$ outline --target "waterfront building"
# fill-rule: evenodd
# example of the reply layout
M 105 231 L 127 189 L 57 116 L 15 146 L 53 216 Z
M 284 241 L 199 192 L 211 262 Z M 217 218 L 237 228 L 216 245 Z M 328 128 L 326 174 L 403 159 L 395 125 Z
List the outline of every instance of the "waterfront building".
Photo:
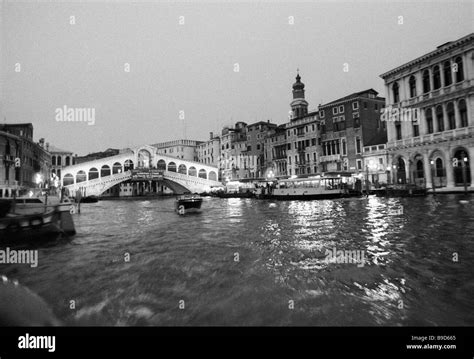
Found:
M 366 179 L 376 187 L 392 183 L 390 167 L 388 155 L 388 152 L 386 148 L 386 144 L 375 144 L 371 145 L 370 143 L 363 147 L 363 167 L 365 171 L 364 175 Z
M 221 153 L 220 164 L 219 169 L 220 173 L 220 177 L 224 181 L 229 181 L 244 178 L 247 171 L 247 167 L 253 166 L 253 163 L 249 163 L 246 158 L 244 162 L 243 154 L 246 150 L 246 130 L 247 124 L 241 121 L 236 123 L 233 128 L 227 126 L 223 128 L 220 139 Z
M 60 181 L 62 177 L 63 169 L 68 166 L 75 164 L 75 160 L 73 152 L 61 149 L 54 146 L 50 145 L 48 150 L 51 155 L 51 173 L 57 176 Z
M 210 132 L 210 136 L 209 140 L 203 142 L 197 145 L 197 156 L 198 162 L 206 164 L 213 166 L 219 167 L 221 150 L 220 143 L 220 136 L 215 136 L 213 132 Z
M 393 177 L 397 183 L 423 183 L 428 188 L 444 191 L 453 191 L 461 189 L 465 184 L 473 190 L 472 179 L 474 175 L 474 168 L 471 164 L 474 153 L 474 32 L 459 39 L 441 45 L 432 51 L 384 73 L 380 75 L 385 82 L 385 90 L 387 101 L 386 115 L 388 134 L 387 150 L 389 155 Z
M 385 144 L 387 140 L 386 123 L 381 120 L 381 112 L 385 104 L 385 99 L 378 96 L 378 92 L 372 89 L 361 91 L 319 106 L 319 112 L 321 156 L 319 160 L 321 167 L 321 172 L 345 172 L 360 173 L 364 171 L 363 158 L 363 147 Z
M 6 197 L 10 196 L 21 187 L 33 187 L 39 185 L 44 185 L 49 180 L 51 172 L 51 155 L 48 151 L 49 145 L 42 139 L 36 144 L 33 139 L 33 125 L 30 122 L 21 124 L 0 124 L 0 196 Z
M 246 128 L 246 140 L 243 146 L 242 156 L 243 162 L 240 164 L 244 171 L 243 178 L 258 179 L 266 178 L 267 167 L 265 161 L 265 144 L 268 133 L 277 128 L 277 125 L 273 123 L 261 121 L 248 125 Z
M 273 161 L 275 162 L 274 171 L 281 176 L 284 173 L 289 176 L 302 175 L 309 175 L 318 173 L 318 156 L 319 147 L 318 140 L 319 136 L 318 117 L 317 111 L 308 112 L 308 103 L 305 99 L 305 85 L 301 81 L 301 77 L 298 72 L 296 77 L 296 81 L 292 87 L 292 92 L 293 98 L 290 104 L 291 109 L 290 114 L 290 121 L 284 125 L 286 145 L 286 149 L 282 149 L 282 143 L 283 137 L 281 133 L 274 138 L 274 144 L 272 152 Z M 281 157 L 286 154 L 286 161 Z
M 276 127 L 268 132 L 265 141 L 265 146 L 264 159 L 268 174 L 269 177 L 274 177 L 277 179 L 287 177 L 287 142 L 286 133 L 287 133 L 285 124 Z M 268 171 L 270 168 L 271 172 Z
M 183 139 L 179 139 L 181 140 L 176 140 L 159 143 L 153 144 L 152 146 L 158 149 L 158 153 L 165 154 L 168 156 L 174 157 L 191 161 L 198 161 L 198 146 L 203 142 L 201 141 Z

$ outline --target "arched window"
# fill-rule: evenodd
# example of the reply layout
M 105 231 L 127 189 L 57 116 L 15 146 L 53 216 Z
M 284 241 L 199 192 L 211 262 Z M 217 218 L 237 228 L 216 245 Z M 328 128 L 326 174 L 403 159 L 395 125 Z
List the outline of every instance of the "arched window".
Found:
M 88 175 L 88 179 L 90 180 L 95 179 L 99 177 L 99 173 L 97 169 L 98 168 L 91 168 L 89 171 Z
M 79 171 L 76 175 L 76 183 L 78 183 L 83 182 L 87 180 L 87 177 L 85 172 L 81 170 L 82 171 Z
M 126 171 L 133 170 L 134 166 L 134 164 L 132 160 L 128 159 L 124 162 L 124 171 Z
M 157 169 L 161 171 L 166 171 L 166 162 L 162 159 L 160 159 L 157 163 Z
M 217 176 L 215 172 L 214 171 L 210 171 L 209 174 L 209 180 L 217 181 Z
M 431 108 L 430 108 L 426 110 L 425 117 L 426 117 L 427 133 L 429 134 L 433 133 L 433 117 Z
M 74 184 L 74 176 L 72 174 L 68 173 L 64 176 L 63 181 L 63 185 L 65 186 L 69 185 Z
M 70 157 L 68 156 L 66 156 L 65 161 L 65 166 L 70 166 Z
M 414 75 L 410 76 L 409 80 L 410 98 L 412 98 L 416 96 L 416 79 Z
M 457 57 L 455 60 L 455 65 L 454 69 L 456 82 L 460 82 L 464 80 L 463 63 L 462 59 L 461 57 Z
M 393 101 L 394 103 L 398 103 L 400 101 L 399 92 L 399 86 L 397 82 L 395 82 L 392 87 L 393 97 Z
M 425 69 L 427 70 L 424 70 L 422 78 L 423 84 L 423 93 L 427 93 L 430 92 L 430 85 L 429 70 Z
M 177 169 L 176 164 L 177 163 L 171 162 L 168 164 L 168 168 L 167 170 L 171 172 L 176 172 Z
M 200 169 L 199 172 L 199 177 L 205 179 L 207 179 L 207 174 L 205 169 Z
M 437 158 L 435 162 L 435 166 L 436 170 L 435 171 L 435 176 L 438 177 L 444 177 L 444 174 L 443 161 L 441 158 Z
M 58 169 L 56 174 L 59 179 L 61 179 L 61 171 L 62 170 Z
M 197 176 L 197 171 L 195 167 L 190 167 L 188 173 L 189 176 Z
M 466 105 L 466 101 L 463 99 L 461 99 L 458 104 L 460 120 L 461 122 L 461 127 L 467 127 L 468 125 L 467 110 Z
M 440 132 L 444 131 L 444 124 L 443 109 L 441 105 L 438 105 L 436 108 L 436 116 L 438 127 L 438 131 Z
M 440 88 L 441 86 L 441 80 L 440 73 L 440 69 L 438 65 L 436 65 L 433 69 L 433 89 L 435 90 Z
M 187 174 L 187 169 L 185 165 L 184 164 L 180 164 L 182 165 L 179 165 L 178 169 L 178 173 L 183 174 L 187 175 L 185 174 Z
M 450 61 L 446 61 L 443 65 L 444 81 L 444 86 L 448 86 L 452 84 L 451 65 Z
M 113 164 L 113 166 L 112 170 L 113 174 L 121 173 L 122 171 L 122 165 L 119 163 L 117 162 Z
M 102 177 L 109 176 L 111 173 L 110 167 L 107 165 L 105 165 L 101 167 L 101 169 L 100 176 Z
M 447 106 L 447 111 L 448 121 L 450 129 L 456 129 L 455 116 L 454 106 L 452 102 L 449 102 Z
M 62 165 L 62 160 L 61 156 L 57 156 L 57 165 L 60 166 Z
M 52 156 L 51 160 L 52 164 L 52 166 L 56 166 L 56 156 Z

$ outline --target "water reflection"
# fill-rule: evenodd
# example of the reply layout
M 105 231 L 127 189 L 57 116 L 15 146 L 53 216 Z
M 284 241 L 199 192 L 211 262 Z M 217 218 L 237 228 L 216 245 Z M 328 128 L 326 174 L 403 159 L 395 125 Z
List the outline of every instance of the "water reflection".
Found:
M 200 216 L 179 216 L 174 213 L 173 198 L 139 201 L 104 201 L 83 206 L 82 213 L 74 216 L 79 234 L 70 241 L 57 242 L 40 248 L 36 270 L 23 266 L 0 265 L 0 273 L 17 279 L 44 297 L 59 317 L 71 324 L 108 325 L 432 325 L 474 325 L 474 282 L 470 265 L 474 260 L 474 201 L 462 204 L 456 196 L 445 195 L 434 198 L 389 199 L 373 197 L 327 201 L 278 201 L 205 198 Z M 327 251 L 364 251 L 366 261 L 363 266 L 348 262 L 327 259 Z M 76 312 L 71 312 L 66 305 L 72 297 L 82 304 Z M 178 311 L 176 305 L 180 299 L 186 300 L 188 311 Z M 457 263 L 452 260 L 453 251 L 459 253 L 461 260 Z M 295 301 L 295 310 L 286 310 L 290 299 Z M 123 254 L 131 253 L 130 262 L 124 262 Z

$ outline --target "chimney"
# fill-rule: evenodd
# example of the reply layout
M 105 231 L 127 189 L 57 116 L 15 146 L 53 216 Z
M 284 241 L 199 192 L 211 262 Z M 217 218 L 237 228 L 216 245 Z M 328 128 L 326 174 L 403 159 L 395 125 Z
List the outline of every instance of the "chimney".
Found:
M 210 140 L 212 140 L 214 136 L 213 137 L 213 132 L 210 132 Z
M 40 138 L 39 143 L 40 147 L 43 148 L 44 148 L 44 142 L 45 142 L 44 138 Z
M 46 151 L 50 152 L 49 151 L 49 143 L 46 143 Z

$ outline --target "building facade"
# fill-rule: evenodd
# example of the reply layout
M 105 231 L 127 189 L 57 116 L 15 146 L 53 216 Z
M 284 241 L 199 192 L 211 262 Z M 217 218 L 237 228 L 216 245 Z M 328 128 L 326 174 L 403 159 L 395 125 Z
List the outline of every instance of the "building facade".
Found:
M 384 115 L 388 129 L 388 138 L 387 149 L 391 164 L 392 176 L 397 183 L 416 183 L 443 191 L 455 191 L 465 186 L 473 188 L 474 169 L 471 163 L 474 153 L 474 33 L 439 46 L 430 52 L 381 75 L 385 82 L 385 90 L 387 101 L 387 107 Z
M 4 124 L 0 125 L 0 182 L 1 196 L 10 196 L 21 187 L 34 187 L 39 185 L 43 186 L 50 179 L 51 173 L 51 155 L 48 151 L 49 145 L 42 138 L 37 144 L 33 140 L 33 126 L 30 122 L 23 124 Z
M 152 146 L 158 148 L 158 153 L 165 154 L 169 156 L 192 161 L 198 162 L 198 147 L 203 141 L 190 140 L 184 139 L 178 140 L 170 141 L 154 144 Z
M 197 145 L 197 154 L 198 162 L 214 166 L 219 167 L 220 159 L 221 155 L 220 138 L 219 136 L 215 136 L 213 132 L 210 132 L 210 137 L 208 141 L 205 141 Z
M 321 156 L 320 158 L 321 172 L 345 172 L 360 173 L 364 171 L 363 158 L 363 147 L 387 143 L 386 125 L 381 119 L 381 112 L 385 104 L 385 99 L 378 96 L 377 90 L 369 89 L 352 94 L 326 104 L 319 106 Z
M 51 155 L 51 173 L 57 176 L 60 181 L 62 174 L 64 168 L 71 165 L 75 165 L 75 158 L 72 152 L 70 151 L 60 149 L 54 146 L 49 146 L 49 151 Z

